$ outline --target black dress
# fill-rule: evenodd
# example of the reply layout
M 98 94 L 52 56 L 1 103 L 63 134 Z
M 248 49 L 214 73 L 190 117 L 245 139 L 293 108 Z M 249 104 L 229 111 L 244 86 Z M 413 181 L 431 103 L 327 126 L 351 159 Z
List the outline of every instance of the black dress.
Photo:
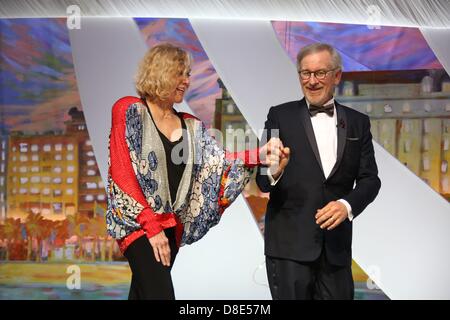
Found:
M 143 236 L 131 243 L 123 255 L 128 259 L 132 274 L 132 279 L 128 300 L 156 299 L 161 300 L 174 300 L 175 296 L 170 272 L 174 262 L 178 249 L 176 242 L 175 231 L 175 227 L 164 229 L 164 231 L 169 241 L 171 253 L 171 262 L 169 267 L 164 266 L 161 262 L 157 262 L 154 255 L 153 249 L 146 235 Z M 170 196 L 173 204 L 175 201 L 177 192 L 186 164 L 188 154 L 187 150 L 187 141 L 181 136 L 179 140 L 172 142 L 154 124 L 157 129 L 165 150 Z M 180 143 L 186 143 L 181 149 L 180 156 L 182 159 L 181 163 L 175 164 L 172 160 L 172 150 Z M 177 115 L 181 121 L 183 132 L 186 130 L 186 125 L 184 120 L 178 112 Z M 147 109 L 153 121 L 154 121 L 149 108 L 147 105 Z

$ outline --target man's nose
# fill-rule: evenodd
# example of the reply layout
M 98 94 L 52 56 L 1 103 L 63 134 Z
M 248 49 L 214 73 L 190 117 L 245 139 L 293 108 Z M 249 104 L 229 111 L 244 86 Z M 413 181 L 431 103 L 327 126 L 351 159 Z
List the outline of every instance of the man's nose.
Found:
M 318 83 L 319 82 L 315 76 L 313 72 L 310 76 L 309 81 L 308 81 L 310 85 L 314 85 Z

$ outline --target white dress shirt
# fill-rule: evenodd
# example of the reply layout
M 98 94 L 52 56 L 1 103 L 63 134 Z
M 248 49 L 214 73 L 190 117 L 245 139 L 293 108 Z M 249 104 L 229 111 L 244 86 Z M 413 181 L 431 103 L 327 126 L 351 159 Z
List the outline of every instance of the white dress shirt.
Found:
M 337 117 L 336 108 L 334 108 L 334 112 L 332 117 L 328 116 L 327 114 L 322 112 L 317 114 L 311 118 L 312 125 L 320 157 L 323 170 L 326 178 L 328 177 L 337 160 Z M 346 206 L 349 220 L 352 221 L 353 218 L 352 209 L 349 203 L 343 199 L 338 200 Z M 284 172 L 281 173 L 277 180 L 274 180 L 270 172 L 268 168 L 268 177 L 273 187 L 279 180 Z M 334 104 L 334 97 L 333 98 L 323 105 Z M 306 100 L 308 108 L 309 108 L 310 103 Z

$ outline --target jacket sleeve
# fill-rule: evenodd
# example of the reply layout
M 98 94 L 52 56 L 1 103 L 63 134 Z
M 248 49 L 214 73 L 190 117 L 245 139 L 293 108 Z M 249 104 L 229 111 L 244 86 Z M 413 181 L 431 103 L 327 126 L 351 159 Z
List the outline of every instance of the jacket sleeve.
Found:
M 378 176 L 378 172 L 377 165 L 375 160 L 374 151 L 370 129 L 370 121 L 368 117 L 365 117 L 361 145 L 361 156 L 355 188 L 346 196 L 342 198 L 351 205 L 353 217 L 358 215 L 374 200 L 378 193 L 381 186 L 381 182 Z
M 219 210 L 220 214 L 239 196 L 250 179 L 254 171 L 254 167 L 260 164 L 259 153 L 259 149 L 246 150 L 241 152 L 229 152 L 218 145 L 218 143 L 208 134 L 206 129 L 202 123 L 202 134 L 203 144 L 205 147 L 206 153 L 209 154 L 205 161 L 212 161 L 212 163 L 218 161 L 222 162 L 220 166 L 222 168 L 220 178 L 220 182 L 218 198 Z
M 273 135 L 279 128 L 279 123 L 274 111 L 274 107 L 271 107 L 268 114 L 265 124 L 263 137 L 261 137 L 261 143 L 268 142 Z M 256 182 L 258 186 L 262 192 L 270 192 L 274 187 L 268 177 L 267 167 L 259 166 L 257 170 L 256 178 Z
M 147 234 L 147 237 L 151 237 L 164 229 L 160 220 L 162 215 L 155 214 L 148 204 L 136 177 L 138 149 L 141 143 L 142 125 L 138 108 L 134 103 L 140 100 L 136 98 L 128 97 L 121 99 L 114 104 L 112 114 L 112 125 L 110 134 L 109 151 L 108 190 L 108 208 L 107 217 L 108 233 L 116 239 L 121 239 L 136 230 L 141 229 Z

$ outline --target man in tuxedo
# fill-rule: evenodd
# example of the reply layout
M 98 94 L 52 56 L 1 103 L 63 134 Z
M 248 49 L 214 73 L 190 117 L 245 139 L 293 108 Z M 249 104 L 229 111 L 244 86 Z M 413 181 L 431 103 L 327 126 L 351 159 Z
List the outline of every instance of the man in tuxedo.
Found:
M 276 299 L 354 299 L 354 287 L 351 269 L 352 222 L 376 197 L 381 185 L 375 160 L 369 119 L 366 115 L 335 102 L 333 94 L 342 77 L 342 62 L 339 53 L 329 44 L 316 43 L 301 49 L 297 57 L 297 66 L 300 82 L 305 98 L 275 106 L 270 109 L 265 126 L 270 139 L 270 130 L 278 129 L 279 136 L 288 152 L 282 153 L 279 168 L 269 168 L 267 174 L 258 168 L 257 183 L 263 192 L 270 192 L 265 221 L 265 249 L 267 273 L 272 297 Z

